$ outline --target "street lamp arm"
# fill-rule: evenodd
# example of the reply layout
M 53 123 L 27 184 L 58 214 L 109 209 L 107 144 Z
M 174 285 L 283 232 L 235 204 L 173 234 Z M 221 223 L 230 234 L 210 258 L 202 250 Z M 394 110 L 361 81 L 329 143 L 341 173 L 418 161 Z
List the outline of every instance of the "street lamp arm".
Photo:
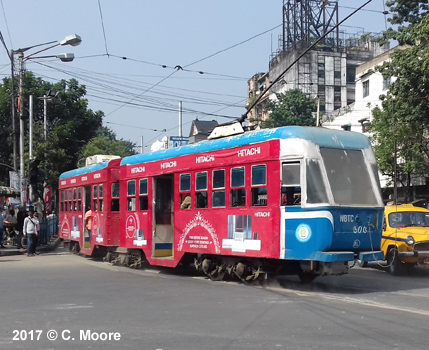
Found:
M 26 56 L 25 59 L 28 59 L 39 53 L 43 52 L 52 48 L 60 45 L 60 43 L 59 42 L 55 42 L 55 44 L 42 49 L 33 53 L 30 53 L 32 54 Z
M 37 47 L 51 44 L 56 43 L 58 42 L 56 41 L 50 41 L 52 42 L 48 42 L 31 46 L 25 48 L 21 48 L 16 50 L 12 50 L 12 52 L 13 54 L 22 53 L 30 49 Z

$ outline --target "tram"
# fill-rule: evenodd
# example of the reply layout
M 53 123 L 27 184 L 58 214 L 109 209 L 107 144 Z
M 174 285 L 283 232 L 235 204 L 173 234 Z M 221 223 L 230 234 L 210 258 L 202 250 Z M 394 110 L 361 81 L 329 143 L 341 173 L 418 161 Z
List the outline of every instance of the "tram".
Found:
M 229 274 L 245 281 L 261 278 L 272 272 L 296 274 L 303 280 L 311 280 L 320 275 L 340 275 L 348 272 L 349 263 L 355 260 L 368 261 L 384 258 L 380 249 L 383 207 L 376 162 L 368 138 L 362 134 L 346 131 L 312 127 L 289 126 L 280 128 L 249 132 L 234 136 L 124 158 L 120 161 L 118 177 L 105 178 L 106 187 L 112 190 L 104 199 L 111 202 L 109 208 L 118 208 L 119 227 L 105 226 L 107 234 L 120 239 L 109 243 L 92 241 L 96 237 L 93 232 L 90 239 L 91 253 L 97 248 L 107 252 L 107 260 L 117 259 L 124 253 L 124 263 L 137 265 L 143 262 L 153 265 L 171 267 L 193 261 L 196 268 L 215 281 Z M 82 168 L 61 175 L 60 194 L 70 185 L 72 177 L 81 176 L 87 171 Z M 62 196 L 60 209 L 71 207 L 61 203 L 70 201 L 70 188 L 67 199 Z M 84 183 L 75 182 L 77 194 Z M 61 217 L 67 217 L 71 212 L 60 211 Z M 65 225 L 62 238 L 67 238 Z M 113 194 L 119 187 L 119 196 Z M 113 213 L 105 208 L 107 216 Z M 88 174 L 96 174 L 92 169 Z
M 119 243 L 119 172 L 120 158 L 91 165 L 66 172 L 60 175 L 59 184 L 59 194 L 60 198 L 59 237 L 64 240 L 66 247 L 73 251 L 77 251 L 89 256 L 104 255 L 109 247 L 117 247 Z M 85 213 L 91 209 L 93 213 L 91 236 L 84 224 Z

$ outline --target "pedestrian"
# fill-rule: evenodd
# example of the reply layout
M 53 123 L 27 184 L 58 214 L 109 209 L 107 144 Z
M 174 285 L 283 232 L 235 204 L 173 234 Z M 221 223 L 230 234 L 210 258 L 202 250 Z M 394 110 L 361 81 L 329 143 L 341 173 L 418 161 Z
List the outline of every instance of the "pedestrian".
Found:
M 34 217 L 34 210 L 30 209 L 27 216 L 24 221 L 23 229 L 23 233 L 27 238 L 27 256 L 32 256 L 36 255 L 35 250 L 35 240 L 38 233 L 37 232 L 37 227 L 39 223 L 36 217 Z
M 3 228 L 4 218 L 3 213 L 0 213 L 0 248 L 6 248 L 3 244 L 3 236 L 4 232 Z M 3 210 L 0 207 L 0 209 L 2 212 Z
M 17 249 L 21 249 L 23 248 L 22 245 L 23 231 L 24 221 L 27 216 L 27 213 L 25 209 L 25 206 L 21 205 L 17 214 L 17 224 L 16 229 L 18 230 L 17 243 Z

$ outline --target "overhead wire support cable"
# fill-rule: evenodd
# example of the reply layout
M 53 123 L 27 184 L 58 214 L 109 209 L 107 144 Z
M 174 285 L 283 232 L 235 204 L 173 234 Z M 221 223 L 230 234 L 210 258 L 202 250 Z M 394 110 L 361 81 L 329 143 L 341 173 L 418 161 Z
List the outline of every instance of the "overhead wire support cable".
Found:
M 109 57 L 109 53 L 108 51 L 106 35 L 105 30 L 103 16 L 101 6 L 100 0 L 98 0 L 99 9 L 101 21 L 102 29 L 103 30 L 104 42 L 107 56 Z
M 373 0 L 369 0 L 351 13 L 320 37 L 311 45 L 306 49 L 275 79 L 269 84 L 265 90 L 261 92 L 256 100 L 251 104 L 247 110 L 237 121 L 242 122 L 247 118 L 247 115 L 255 106 L 261 99 L 271 88 L 275 84 L 283 77 L 285 73 L 289 71 L 300 59 L 317 45 L 321 41 L 328 35 L 348 19 L 372 1 Z

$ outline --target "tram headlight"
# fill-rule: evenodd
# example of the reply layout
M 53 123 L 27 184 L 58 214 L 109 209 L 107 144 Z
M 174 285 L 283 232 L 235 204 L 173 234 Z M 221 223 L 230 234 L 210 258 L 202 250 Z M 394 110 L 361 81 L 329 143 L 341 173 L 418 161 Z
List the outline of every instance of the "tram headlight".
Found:
M 405 239 L 406 244 L 412 246 L 410 245 L 414 245 L 415 241 L 413 237 L 409 235 L 409 237 L 408 235 Z

